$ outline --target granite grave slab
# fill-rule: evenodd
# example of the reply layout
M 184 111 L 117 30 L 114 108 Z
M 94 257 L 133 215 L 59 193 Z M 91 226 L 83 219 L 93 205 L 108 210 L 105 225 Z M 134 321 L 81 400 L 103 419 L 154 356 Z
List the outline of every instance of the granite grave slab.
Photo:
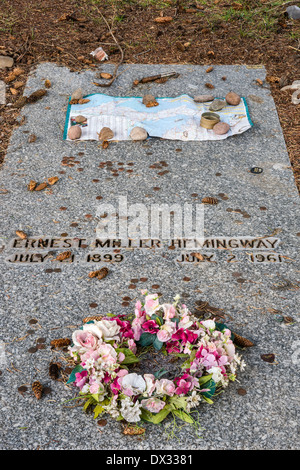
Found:
M 265 67 L 252 68 L 245 65 L 215 66 L 210 75 L 214 95 L 222 98 L 230 89 L 245 97 L 253 126 L 243 134 L 220 141 L 187 142 L 148 138 L 145 142 L 113 142 L 105 149 L 96 141 L 70 142 L 63 139 L 68 98 L 75 89 L 81 87 L 86 95 L 99 92 L 94 71 L 71 72 L 66 68 L 43 62 L 30 74 L 24 95 L 43 87 L 46 78 L 53 84 L 41 100 L 25 106 L 21 112 L 22 125 L 15 129 L 0 176 L 0 191 L 2 219 L 0 237 L 1 286 L 0 299 L 0 393 L 1 449 L 294 449 L 299 448 L 299 402 L 298 371 L 300 356 L 299 325 L 299 198 L 274 102 L 268 85 L 265 81 Z M 147 424 L 144 439 L 123 435 L 121 424 L 108 419 L 103 428 L 80 408 L 63 403 L 74 395 L 72 389 L 50 378 L 48 372 L 49 363 L 61 356 L 49 347 L 53 338 L 70 336 L 88 314 L 131 313 L 141 290 L 146 288 L 151 292 L 159 292 L 166 303 L 179 293 L 191 311 L 199 299 L 224 310 L 228 326 L 254 342 L 255 346 L 242 353 L 247 366 L 234 383 L 210 405 L 199 406 L 202 435 L 197 437 L 189 424 L 178 430 L 177 439 L 168 439 L 165 424 L 156 427 Z M 207 94 L 205 67 L 190 65 L 136 65 L 121 66 L 122 73 L 111 87 L 99 90 L 113 96 L 140 96 L 149 92 L 157 97 Z M 133 81 L 147 75 L 175 71 L 180 76 L 163 83 L 149 83 L 132 87 Z M 42 191 L 27 191 L 30 180 L 41 183 L 56 175 L 59 180 Z M 48 392 L 37 402 L 31 391 L 31 383 L 38 379 Z M 89 271 L 103 266 L 108 266 L 109 275 L 100 281 L 88 278 Z M 183 215 L 183 229 L 179 217 L 173 229 L 165 215 L 171 213 L 171 221 L 179 214 Z M 272 364 L 262 360 L 262 354 L 275 354 L 275 360 Z M 196 243 L 191 220 L 201 232 L 201 238 Z M 72 252 L 68 258 L 58 262 L 56 256 L 66 251 Z M 218 204 L 201 204 L 204 197 L 217 199 Z M 15 234 L 21 230 L 28 236 L 23 239 Z M 105 71 L 112 72 L 112 66 L 105 64 Z

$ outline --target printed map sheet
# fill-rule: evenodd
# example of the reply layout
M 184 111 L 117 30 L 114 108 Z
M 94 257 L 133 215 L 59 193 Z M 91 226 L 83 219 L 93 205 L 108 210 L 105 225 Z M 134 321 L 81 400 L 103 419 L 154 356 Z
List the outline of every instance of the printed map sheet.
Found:
M 91 101 L 83 105 L 69 105 L 65 125 L 64 139 L 69 140 L 67 134 L 69 127 L 76 124 L 75 117 L 79 115 L 86 117 L 86 121 L 81 124 L 82 130 L 81 140 L 98 140 L 98 134 L 102 127 L 108 127 L 114 131 L 114 141 L 131 140 L 130 133 L 133 127 L 139 126 L 145 129 L 150 137 L 157 137 L 165 139 L 188 141 L 221 140 L 233 135 L 240 134 L 249 129 L 252 125 L 247 106 L 246 100 L 242 98 L 240 104 L 236 106 L 228 105 L 218 112 L 221 121 L 228 123 L 231 127 L 226 135 L 216 135 L 212 130 L 208 130 L 200 126 L 201 113 L 209 111 L 210 102 L 204 103 L 196 103 L 193 98 L 185 94 L 174 98 L 155 98 L 160 105 L 148 108 L 143 104 L 141 97 L 116 97 L 103 94 L 94 94 L 86 96 Z

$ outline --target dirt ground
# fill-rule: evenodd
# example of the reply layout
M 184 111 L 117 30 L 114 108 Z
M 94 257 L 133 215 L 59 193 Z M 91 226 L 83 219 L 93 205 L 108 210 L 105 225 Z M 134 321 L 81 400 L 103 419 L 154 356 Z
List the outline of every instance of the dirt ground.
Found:
M 277 109 L 298 188 L 300 192 L 300 106 L 291 103 L 291 90 L 281 91 L 282 87 L 300 79 L 300 20 L 289 19 L 285 13 L 287 6 L 300 3 L 296 1 L 241 0 L 235 1 L 218 0 L 208 1 L 167 0 L 72 0 L 56 1 L 44 0 L 1 0 L 0 21 L 0 54 L 14 58 L 14 66 L 10 69 L 0 69 L 0 79 L 8 83 L 6 105 L 0 105 L 0 163 L 4 161 L 7 147 L 14 127 L 18 125 L 17 119 L 20 109 L 17 105 L 22 96 L 28 73 L 40 62 L 48 61 L 67 66 L 72 70 L 94 68 L 104 71 L 107 61 L 98 63 L 89 53 L 101 45 L 109 57 L 109 63 L 160 63 L 197 64 L 210 66 L 226 64 L 266 65 L 267 77 Z M 16 68 L 18 73 L 14 76 L 10 73 Z M 257 87 L 266 85 L 257 81 Z M 106 92 L 104 87 L 98 91 Z

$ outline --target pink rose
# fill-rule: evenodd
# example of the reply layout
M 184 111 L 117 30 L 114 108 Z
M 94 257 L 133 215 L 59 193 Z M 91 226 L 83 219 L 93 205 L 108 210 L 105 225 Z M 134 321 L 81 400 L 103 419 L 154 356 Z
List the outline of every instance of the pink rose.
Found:
M 73 332 L 72 339 L 74 345 L 85 349 L 96 349 L 98 342 L 98 338 L 92 332 L 88 331 L 81 330 L 77 330 Z
M 146 389 L 145 391 L 146 395 L 151 396 L 154 391 L 156 386 L 156 382 L 155 377 L 153 374 L 144 374 L 144 379 L 146 383 Z
M 164 342 L 166 342 L 170 340 L 172 336 L 172 333 L 166 330 L 162 329 L 160 329 L 157 333 L 157 337 L 159 341 Z
M 176 311 L 175 307 L 171 304 L 163 304 L 162 306 L 164 313 L 164 318 L 165 320 L 169 320 L 174 317 L 175 317 Z
M 172 396 L 174 395 L 176 387 L 172 380 L 165 379 L 161 379 L 156 382 L 156 390 L 158 394 Z
M 134 340 L 135 339 L 129 339 L 128 342 L 128 348 L 134 353 L 132 354 L 136 354 L 137 350 L 136 344 Z
M 153 413 L 157 413 L 163 409 L 165 405 L 165 402 L 157 398 L 149 398 L 141 401 L 142 407 L 148 410 Z
M 155 313 L 156 310 L 160 308 L 157 294 L 150 294 L 152 295 L 147 295 L 145 298 L 145 304 L 144 306 L 146 313 L 151 315 L 151 314 Z

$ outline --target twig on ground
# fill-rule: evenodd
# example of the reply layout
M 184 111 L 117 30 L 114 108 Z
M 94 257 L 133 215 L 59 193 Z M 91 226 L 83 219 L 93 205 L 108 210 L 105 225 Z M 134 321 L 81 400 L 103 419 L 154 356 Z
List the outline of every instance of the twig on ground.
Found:
M 119 67 L 122 63 L 124 58 L 124 52 L 114 35 L 111 28 L 108 23 L 106 19 L 98 7 L 97 9 L 98 13 L 99 13 L 106 25 L 114 41 L 119 49 L 121 54 L 121 58 L 119 62 L 116 65 L 114 70 L 112 79 L 109 82 L 101 84 L 97 84 L 97 86 L 104 87 L 110 87 L 117 77 L 117 72 Z

